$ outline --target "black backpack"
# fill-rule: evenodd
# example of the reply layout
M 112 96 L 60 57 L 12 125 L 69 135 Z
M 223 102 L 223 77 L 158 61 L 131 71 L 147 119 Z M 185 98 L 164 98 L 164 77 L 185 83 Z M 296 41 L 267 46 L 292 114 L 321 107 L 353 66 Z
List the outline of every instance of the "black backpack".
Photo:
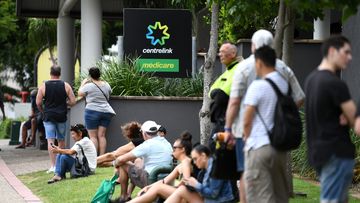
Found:
M 291 88 L 290 83 L 287 95 L 282 94 L 276 84 L 270 79 L 266 77 L 266 81 L 268 81 L 274 90 L 276 94 L 278 99 L 275 107 L 274 118 L 274 125 L 272 130 L 270 131 L 265 124 L 265 123 L 257 109 L 257 112 L 261 120 L 265 127 L 269 136 L 271 144 L 274 148 L 280 151 L 287 151 L 297 149 L 301 143 L 302 135 L 302 124 L 299 112 L 297 107 L 291 95 Z

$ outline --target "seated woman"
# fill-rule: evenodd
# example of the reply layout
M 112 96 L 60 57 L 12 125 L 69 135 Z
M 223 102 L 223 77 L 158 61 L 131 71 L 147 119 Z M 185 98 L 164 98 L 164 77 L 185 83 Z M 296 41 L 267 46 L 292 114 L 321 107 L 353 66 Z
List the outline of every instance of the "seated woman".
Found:
M 173 193 L 177 188 L 169 184 L 173 183 L 176 178 L 179 177 L 185 178 L 189 178 L 191 174 L 191 160 L 189 157 L 192 147 L 191 138 L 192 140 L 192 136 L 189 132 L 184 132 L 179 139 L 174 142 L 173 149 L 173 157 L 180 162 L 172 172 L 167 176 L 163 179 L 143 188 L 139 193 L 139 196 L 128 202 L 131 203 L 138 203 L 151 202 L 155 200 L 159 196 L 165 199 Z
M 140 131 L 141 125 L 137 122 L 134 121 L 132 122 L 127 123 L 123 126 L 121 126 L 122 133 L 124 137 L 130 142 L 120 147 L 114 151 L 102 155 L 97 158 L 97 165 L 100 167 L 104 167 L 113 166 L 112 163 L 116 158 L 124 154 L 125 154 L 133 149 L 137 146 L 141 144 L 144 140 Z
M 71 149 L 62 149 L 54 145 L 52 145 L 53 148 L 51 150 L 52 153 L 57 153 L 55 170 L 55 174 L 48 182 L 48 184 L 54 183 L 63 179 L 66 178 L 65 174 L 70 170 L 75 162 L 75 156 L 79 156 L 78 157 L 81 162 L 83 156 L 79 144 L 83 149 L 84 153 L 88 161 L 89 167 L 93 173 L 95 172 L 96 166 L 96 160 L 97 154 L 96 149 L 93 143 L 89 138 L 88 133 L 84 125 L 80 124 L 74 125 L 76 126 L 71 126 L 70 131 L 71 136 L 75 142 L 75 143 Z
M 183 178 L 184 185 L 182 185 L 173 192 L 164 203 L 179 203 L 185 200 L 185 202 L 198 203 L 225 203 L 235 202 L 232 192 L 230 181 L 226 180 L 220 180 L 209 177 L 212 169 L 213 159 L 210 155 L 210 151 L 209 148 L 203 145 L 198 145 L 191 151 L 191 156 L 195 164 L 198 168 L 203 169 L 199 175 L 203 174 L 203 178 L 202 183 L 198 182 L 194 177 L 187 178 Z M 223 172 L 226 173 L 226 171 Z

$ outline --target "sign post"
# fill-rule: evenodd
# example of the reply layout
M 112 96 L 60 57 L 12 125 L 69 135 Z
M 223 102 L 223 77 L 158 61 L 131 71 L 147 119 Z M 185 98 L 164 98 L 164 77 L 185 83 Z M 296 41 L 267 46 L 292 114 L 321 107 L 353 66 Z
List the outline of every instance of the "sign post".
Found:
M 161 9 L 124 9 L 124 52 L 127 57 L 139 57 L 137 66 L 141 71 L 148 72 L 154 72 L 154 75 L 162 77 L 191 77 L 192 73 L 192 56 L 191 13 L 187 10 Z

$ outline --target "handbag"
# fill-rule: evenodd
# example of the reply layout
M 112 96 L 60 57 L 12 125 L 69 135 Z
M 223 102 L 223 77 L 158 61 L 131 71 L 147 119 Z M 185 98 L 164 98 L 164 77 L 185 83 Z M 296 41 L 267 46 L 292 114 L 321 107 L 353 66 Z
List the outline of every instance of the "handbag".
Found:
M 91 174 L 91 171 L 89 167 L 88 161 L 83 150 L 82 146 L 80 144 L 76 144 L 80 147 L 83 157 L 82 160 L 82 164 L 80 161 L 78 157 L 76 155 L 75 162 L 72 166 L 71 171 L 70 169 L 70 174 L 71 178 L 74 178 L 85 177 Z
M 234 180 L 234 179 L 238 180 L 242 173 L 237 171 L 237 165 L 236 152 L 235 148 L 229 149 L 228 150 L 227 143 L 221 142 L 222 143 L 217 143 L 218 146 L 216 147 L 213 158 L 214 158 L 211 174 L 211 177 L 217 179 Z
M 116 173 L 111 179 L 112 180 L 103 180 L 96 192 L 94 196 L 91 201 L 91 203 L 108 203 L 112 196 L 114 192 L 115 187 L 118 176 Z

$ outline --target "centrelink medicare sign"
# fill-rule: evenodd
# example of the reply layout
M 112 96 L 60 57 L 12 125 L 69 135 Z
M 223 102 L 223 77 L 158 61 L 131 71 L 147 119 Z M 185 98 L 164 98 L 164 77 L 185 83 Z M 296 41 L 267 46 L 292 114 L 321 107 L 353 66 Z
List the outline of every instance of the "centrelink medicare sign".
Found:
M 155 9 L 124 9 L 124 51 L 126 56 L 140 57 L 138 60 L 138 68 L 143 71 L 148 72 L 155 72 L 155 75 L 163 77 L 191 77 L 191 42 L 191 13 L 187 10 Z

